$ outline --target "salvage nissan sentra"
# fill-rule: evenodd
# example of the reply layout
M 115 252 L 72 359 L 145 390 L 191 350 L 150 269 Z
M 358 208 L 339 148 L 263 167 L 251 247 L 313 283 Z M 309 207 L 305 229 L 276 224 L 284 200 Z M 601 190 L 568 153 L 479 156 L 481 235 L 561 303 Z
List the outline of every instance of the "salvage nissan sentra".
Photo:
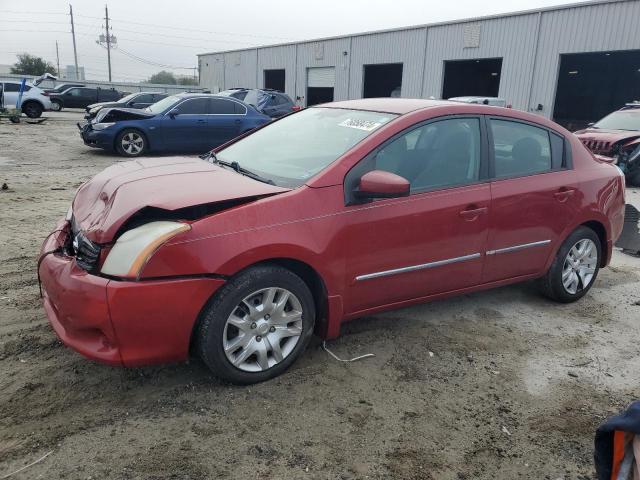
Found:
M 538 116 L 505 108 L 427 100 L 370 99 L 331 103 L 292 114 L 222 146 L 202 159 L 182 157 L 129 161 L 111 166 L 80 187 L 66 216 L 44 242 L 38 267 L 46 312 L 55 331 L 65 344 L 90 358 L 114 365 L 135 366 L 186 359 L 193 351 L 219 376 L 235 383 L 254 383 L 279 375 L 301 355 L 313 332 L 326 339 L 337 337 L 342 322 L 369 314 L 452 295 L 536 278 L 543 294 L 561 303 L 577 300 L 591 288 L 601 267 L 607 266 L 623 224 L 624 178 L 616 166 L 596 160 L 575 136 L 556 124 Z

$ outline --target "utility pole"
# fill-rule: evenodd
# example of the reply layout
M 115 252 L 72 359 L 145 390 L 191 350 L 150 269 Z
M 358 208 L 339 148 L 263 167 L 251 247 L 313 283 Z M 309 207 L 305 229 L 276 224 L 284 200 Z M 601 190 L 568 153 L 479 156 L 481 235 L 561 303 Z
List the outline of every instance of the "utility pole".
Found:
M 111 35 L 109 29 L 109 25 L 108 8 L 105 3 L 105 11 L 106 33 L 107 54 L 108 58 L 108 74 L 109 82 L 112 82 L 111 67 L 110 51 L 111 47 Z
M 77 56 L 76 43 L 74 26 L 73 13 L 71 4 L 69 4 L 70 11 L 71 25 L 71 31 L 73 40 L 74 58 L 75 65 L 76 81 L 80 80 L 79 75 Z
M 59 79 L 60 77 L 60 72 L 59 53 L 58 42 L 56 39 L 56 48 L 57 66 L 57 75 Z

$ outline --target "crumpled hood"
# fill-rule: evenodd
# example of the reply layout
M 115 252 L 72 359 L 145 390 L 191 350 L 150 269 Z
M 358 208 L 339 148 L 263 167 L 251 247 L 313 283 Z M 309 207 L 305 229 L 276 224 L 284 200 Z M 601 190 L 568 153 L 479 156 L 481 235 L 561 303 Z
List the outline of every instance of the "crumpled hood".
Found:
M 170 211 L 182 208 L 250 197 L 270 195 L 289 191 L 289 189 L 263 183 L 198 158 L 180 157 L 165 157 L 154 159 L 143 159 L 121 162 L 105 169 L 79 188 L 73 202 L 73 215 L 76 223 L 89 239 L 98 243 L 106 243 L 111 242 L 119 228 L 134 214 L 145 207 L 154 207 Z
M 629 141 L 634 139 L 640 137 L 640 131 L 608 130 L 589 128 L 577 131 L 574 133 L 588 149 L 595 153 L 604 154 L 612 154 L 613 146 L 623 141 Z
M 97 114 L 95 118 L 97 122 L 113 122 L 127 120 L 135 120 L 151 118 L 157 114 L 138 109 L 114 107 L 103 107 Z

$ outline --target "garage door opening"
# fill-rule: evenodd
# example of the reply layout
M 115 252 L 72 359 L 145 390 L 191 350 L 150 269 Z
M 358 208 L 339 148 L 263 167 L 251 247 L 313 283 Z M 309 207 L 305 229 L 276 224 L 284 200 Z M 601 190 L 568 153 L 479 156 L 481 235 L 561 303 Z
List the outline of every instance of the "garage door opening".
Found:
M 626 103 L 640 99 L 640 49 L 630 51 L 619 51 L 561 55 L 560 67 L 553 113 L 554 120 L 572 131 L 584 128 L 588 123 L 596 121 L 609 113 L 622 107 Z
M 332 102 L 334 98 L 335 78 L 335 67 L 316 67 L 307 69 L 307 86 L 306 105 L 310 106 L 321 103 Z
M 388 97 L 400 97 L 403 68 L 403 63 L 396 63 L 392 64 L 364 65 L 364 75 L 363 98 Z
M 264 70 L 264 88 L 269 89 L 276 90 L 281 92 L 285 92 L 285 69 L 271 69 L 267 70 Z
M 445 61 L 445 68 L 442 98 L 446 99 L 454 97 L 467 96 L 497 97 L 499 90 L 502 62 L 502 58 Z

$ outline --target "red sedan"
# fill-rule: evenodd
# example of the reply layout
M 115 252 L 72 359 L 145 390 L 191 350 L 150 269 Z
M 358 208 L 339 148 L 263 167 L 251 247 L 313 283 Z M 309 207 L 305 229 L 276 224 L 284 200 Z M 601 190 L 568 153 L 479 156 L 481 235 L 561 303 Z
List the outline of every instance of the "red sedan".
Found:
M 575 136 L 556 124 L 535 115 L 497 107 L 426 100 L 370 99 L 332 103 L 291 114 L 221 147 L 203 159 L 184 157 L 136 160 L 111 166 L 80 187 L 68 214 L 45 240 L 38 268 L 47 316 L 62 341 L 87 357 L 114 365 L 134 366 L 185 359 L 194 350 L 218 376 L 236 383 L 255 383 L 279 375 L 299 357 L 314 332 L 326 339 L 338 336 L 342 322 L 373 313 L 454 295 L 537 278 L 543 294 L 562 303 L 577 300 L 591 288 L 601 267 L 607 266 L 623 224 L 624 178 L 614 165 L 596 160 Z

